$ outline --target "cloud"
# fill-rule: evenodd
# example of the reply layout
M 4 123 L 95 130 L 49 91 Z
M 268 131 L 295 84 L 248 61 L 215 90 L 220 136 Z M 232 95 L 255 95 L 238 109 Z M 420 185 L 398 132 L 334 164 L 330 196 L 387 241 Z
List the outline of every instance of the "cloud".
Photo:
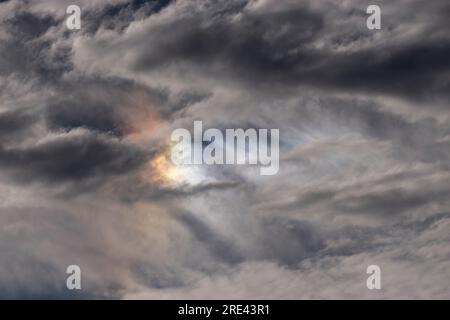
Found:
M 78 181 L 102 182 L 110 176 L 119 175 L 133 170 L 144 162 L 146 158 L 146 154 L 138 149 L 133 149 L 112 138 L 94 134 L 83 130 L 79 130 L 49 138 L 34 146 L 26 148 L 0 149 L 0 164 L 4 170 L 9 170 L 17 181 L 21 182 L 40 181 L 59 184 L 67 182 Z
M 0 260 L 0 298 L 144 298 L 343 299 L 448 298 L 449 243 L 449 124 L 448 1 L 438 0 L 431 2 L 399 0 L 379 3 L 382 9 L 382 30 L 366 30 L 367 2 L 326 0 L 310 1 L 235 0 L 231 1 L 125 1 L 121 0 L 37 1 L 0 1 L 0 250 L 5 258 Z M 202 120 L 206 128 L 280 128 L 280 171 L 276 176 L 262 177 L 254 166 L 195 166 L 175 169 L 167 160 L 170 134 L 176 127 L 191 129 L 194 120 Z M 81 265 L 83 291 L 74 293 L 65 288 L 67 265 Z M 82 30 L 70 31 L 65 28 L 66 5 L 77 4 L 82 8 Z M 366 290 L 366 266 L 373 264 L 381 266 L 383 291 Z

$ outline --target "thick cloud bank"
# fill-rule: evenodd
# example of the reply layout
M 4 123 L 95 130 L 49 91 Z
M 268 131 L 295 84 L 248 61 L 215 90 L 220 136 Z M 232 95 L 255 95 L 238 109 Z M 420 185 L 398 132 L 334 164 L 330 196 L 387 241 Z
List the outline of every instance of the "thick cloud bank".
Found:
M 368 2 L 353 0 L 283 0 L 180 0 L 176 1 L 110 0 L 0 0 L 0 298 L 153 298 L 334 299 L 450 298 L 450 19 L 449 0 L 369 1 L 382 7 L 382 30 L 367 30 L 366 23 Z M 194 120 L 202 120 L 205 126 L 217 128 L 280 128 L 280 172 L 273 176 L 260 176 L 256 168 L 244 166 L 205 166 L 174 168 L 165 160 L 171 130 L 182 127 L 191 129 Z M 82 9 L 82 30 L 72 32 L 66 28 L 66 6 L 77 3 Z M 78 264 L 82 271 L 82 291 L 66 290 L 66 266 Z M 382 269 L 382 291 L 366 289 L 366 267 L 375 264 Z

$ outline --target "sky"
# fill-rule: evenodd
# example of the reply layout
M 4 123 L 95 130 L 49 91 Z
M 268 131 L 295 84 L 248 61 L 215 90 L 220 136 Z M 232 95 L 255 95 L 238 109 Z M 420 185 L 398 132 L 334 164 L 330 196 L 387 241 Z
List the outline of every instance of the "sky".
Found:
M 450 19 L 449 0 L 363 0 L 180 0 L 176 1 L 110 0 L 1 0 L 0 5 L 0 298 L 81 299 L 450 299 Z M 179 127 L 191 130 L 196 119 L 209 128 L 278 128 L 280 133 L 280 170 L 275 176 L 261 176 L 256 166 L 175 166 L 169 161 L 171 132 Z M 80 265 L 82 290 L 67 290 L 66 269 L 70 265 Z M 382 29 L 370 31 L 366 25 L 368 4 L 380 5 Z M 74 4 L 81 7 L 81 30 L 68 30 L 66 8 Z M 380 266 L 382 290 L 367 290 L 367 266 Z

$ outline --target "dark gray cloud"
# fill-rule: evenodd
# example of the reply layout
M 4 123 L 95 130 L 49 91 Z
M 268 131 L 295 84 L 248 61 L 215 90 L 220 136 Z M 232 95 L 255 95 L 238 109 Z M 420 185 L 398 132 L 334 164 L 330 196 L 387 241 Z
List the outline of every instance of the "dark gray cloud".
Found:
M 144 162 L 146 158 L 146 154 L 138 149 L 134 149 L 108 137 L 80 131 L 81 132 L 59 137 L 28 148 L 0 149 L 0 162 L 5 170 L 14 169 L 16 179 L 26 182 L 41 179 L 50 182 L 57 182 L 104 178 L 105 176 L 125 173 L 133 170 Z
M 86 12 L 86 18 L 85 16 L 86 25 L 82 32 L 96 33 L 101 28 L 117 30 L 122 31 L 129 26 L 132 22 L 144 19 L 149 16 L 158 12 L 167 6 L 173 1 L 169 0 L 134 0 L 130 1 L 115 3 L 111 3 L 107 4 L 103 7 L 97 8 L 99 9 Z
M 193 65 L 196 71 L 216 76 L 237 79 L 249 86 L 277 87 L 302 85 L 337 90 L 398 95 L 414 99 L 448 99 L 448 84 L 445 80 L 449 69 L 448 59 L 449 43 L 445 35 L 428 38 L 428 32 L 447 28 L 448 2 L 437 1 L 430 16 L 419 17 L 417 23 L 427 23 L 426 28 L 414 38 L 405 40 L 399 43 L 394 40 L 396 35 L 389 32 L 396 24 L 411 23 L 417 10 L 424 10 L 418 3 L 404 9 L 406 14 L 387 20 L 386 42 L 376 46 L 358 46 L 359 41 L 370 41 L 371 33 L 358 26 L 354 28 L 352 35 L 342 34 L 334 28 L 332 18 L 341 14 L 340 19 L 358 20 L 361 25 L 365 25 L 364 5 L 360 4 L 351 12 L 334 7 L 331 14 L 303 4 L 259 12 L 248 8 L 248 3 L 241 1 L 228 5 L 222 4 L 202 12 L 203 19 L 199 19 L 195 14 L 182 16 L 172 23 L 159 25 L 151 30 L 157 33 L 138 55 L 133 67 L 135 71 L 156 70 L 172 63 Z M 316 45 L 328 33 L 335 34 L 328 45 L 336 47 L 355 45 L 353 50 L 332 50 L 327 46 Z M 208 24 L 203 23 L 207 18 Z
M 22 110 L 10 110 L 12 111 L 7 111 L 0 114 L 0 138 L 4 143 L 10 141 L 10 139 L 19 138 L 27 133 L 28 129 L 36 122 L 38 121 L 39 116 L 30 112 Z
M 21 77 L 39 77 L 39 81 L 52 82 L 60 78 L 64 72 L 70 70 L 70 64 L 68 61 L 69 51 L 63 48 L 54 54 L 50 52 L 52 44 L 49 39 L 43 39 L 42 37 L 51 27 L 56 27 L 59 21 L 51 16 L 47 15 L 43 16 L 39 16 L 23 10 L 19 10 L 10 17 L 1 22 L 2 27 L 8 35 L 8 39 L 1 40 L 3 50 L 0 54 L 0 73 L 6 76 L 16 74 Z

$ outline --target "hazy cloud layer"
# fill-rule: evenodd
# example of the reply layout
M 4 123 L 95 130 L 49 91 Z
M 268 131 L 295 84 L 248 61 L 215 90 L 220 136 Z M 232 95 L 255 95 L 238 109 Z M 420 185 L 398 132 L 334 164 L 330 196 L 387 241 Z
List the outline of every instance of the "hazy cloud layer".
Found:
M 179 0 L 175 1 L 112 0 L 44 1 L 0 0 L 0 265 L 0 298 L 285 298 L 289 299 L 328 298 L 450 298 L 450 111 L 450 70 L 449 1 L 374 1 L 382 7 L 382 30 L 367 30 L 365 11 L 370 1 Z M 165 161 L 171 130 L 182 127 L 192 130 L 194 120 L 202 120 L 205 126 L 219 128 L 280 128 L 280 174 L 260 177 L 257 168 L 243 166 L 195 167 L 176 170 Z M 74 293 L 65 289 L 66 267 L 71 264 L 81 265 L 83 290 Z M 373 264 L 381 266 L 383 290 L 375 292 L 366 289 L 366 266 Z M 72 3 L 82 7 L 82 30 L 67 31 L 65 8 Z

